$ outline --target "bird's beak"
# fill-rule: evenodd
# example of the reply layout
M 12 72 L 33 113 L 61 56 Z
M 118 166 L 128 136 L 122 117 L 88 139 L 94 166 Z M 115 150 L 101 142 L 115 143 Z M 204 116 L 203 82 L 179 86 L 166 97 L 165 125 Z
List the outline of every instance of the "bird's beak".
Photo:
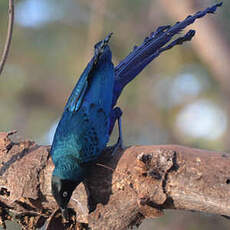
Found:
M 64 218 L 64 219 L 68 221 L 69 219 L 69 213 L 67 208 L 60 208 L 62 213 L 62 215 Z

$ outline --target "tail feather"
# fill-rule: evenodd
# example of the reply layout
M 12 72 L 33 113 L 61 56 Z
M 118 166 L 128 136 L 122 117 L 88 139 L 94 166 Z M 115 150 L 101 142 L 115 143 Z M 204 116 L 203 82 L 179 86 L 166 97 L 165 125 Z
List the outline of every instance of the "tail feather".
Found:
M 186 18 L 181 22 L 178 22 L 172 26 L 168 25 L 158 27 L 155 32 L 151 33 L 149 37 L 145 38 L 144 42 L 139 46 L 140 47 L 135 46 L 132 52 L 115 67 L 115 81 L 113 101 L 113 105 L 114 107 L 124 87 L 138 75 L 145 67 L 147 65 L 155 58 L 161 53 L 177 45 L 181 44 L 185 41 L 191 40 L 195 33 L 194 32 L 190 32 L 184 36 L 172 42 L 167 46 L 165 46 L 172 38 L 175 35 L 181 32 L 185 28 L 189 25 L 193 23 L 197 19 L 203 17 L 207 14 L 215 13 L 216 9 L 222 5 L 222 2 L 221 2 L 209 7 L 202 11 L 200 11 L 191 16 L 191 15 Z

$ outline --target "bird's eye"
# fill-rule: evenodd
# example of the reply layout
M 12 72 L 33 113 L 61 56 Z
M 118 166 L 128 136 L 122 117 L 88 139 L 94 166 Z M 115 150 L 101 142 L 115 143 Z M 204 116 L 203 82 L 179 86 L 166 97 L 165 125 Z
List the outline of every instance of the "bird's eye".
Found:
M 68 196 L 68 192 L 64 191 L 63 193 L 63 197 L 66 198 Z

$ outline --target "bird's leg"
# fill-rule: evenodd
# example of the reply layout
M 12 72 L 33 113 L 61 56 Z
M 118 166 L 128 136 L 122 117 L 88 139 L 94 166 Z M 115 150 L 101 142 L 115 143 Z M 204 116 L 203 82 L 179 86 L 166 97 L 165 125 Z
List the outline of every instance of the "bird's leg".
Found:
M 124 148 L 123 143 L 122 127 L 122 124 L 121 115 L 117 120 L 118 124 L 119 136 L 117 141 L 117 145 L 119 145 L 119 147 L 123 149 Z
M 122 114 L 122 110 L 118 107 L 117 107 L 112 110 L 112 111 L 110 123 L 110 135 L 112 131 L 116 120 L 118 123 L 119 136 L 117 142 L 113 147 L 113 150 L 112 155 L 114 155 L 120 147 L 121 149 L 125 148 L 123 146 L 122 129 L 121 118 Z
M 122 149 L 124 148 L 123 145 L 122 131 L 121 122 L 121 118 L 120 116 L 117 120 L 118 124 L 119 136 L 117 142 L 113 147 L 113 150 L 112 155 L 115 155 L 117 151 L 120 147 Z
M 122 110 L 118 107 L 115 107 L 111 112 L 109 120 L 110 119 L 109 135 L 111 135 L 112 132 L 115 125 L 115 123 L 118 119 L 118 118 L 122 116 Z

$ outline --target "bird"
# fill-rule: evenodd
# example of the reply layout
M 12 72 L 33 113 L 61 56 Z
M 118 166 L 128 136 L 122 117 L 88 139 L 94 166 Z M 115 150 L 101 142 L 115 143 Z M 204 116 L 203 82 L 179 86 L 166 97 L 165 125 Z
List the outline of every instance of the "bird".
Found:
M 117 142 L 114 147 L 113 155 L 119 147 L 123 148 L 122 127 L 121 123 L 122 109 L 116 106 L 117 101 L 124 87 L 138 75 L 153 59 L 157 57 L 163 52 L 192 39 L 195 34 L 195 30 L 190 30 L 183 36 L 178 38 L 171 42 L 172 37 L 179 33 L 186 27 L 191 24 L 197 19 L 202 17 L 209 13 L 214 13 L 218 7 L 222 6 L 222 1 L 197 13 L 172 26 L 168 25 L 158 27 L 155 32 L 151 33 L 140 46 L 135 46 L 132 52 L 126 57 L 115 67 L 112 62 L 112 54 L 108 43 L 112 35 L 112 32 L 103 40 L 97 43 L 94 48 L 94 55 L 84 70 L 72 92 L 67 102 L 55 133 L 50 152 L 51 157 L 55 167 L 52 174 L 51 183 L 52 194 L 62 212 L 64 218 L 68 217 L 67 206 L 69 201 L 75 188 L 86 178 L 88 169 L 87 163 L 94 162 L 98 159 L 108 143 L 109 137 L 113 130 L 116 120 L 118 123 L 119 134 Z
M 83 72 L 79 79 L 68 100 L 63 113 L 56 130 L 51 148 L 50 154 L 55 167 L 52 174 L 51 185 L 52 194 L 61 210 L 64 216 L 67 216 L 67 205 L 75 188 L 82 182 L 87 174 L 87 166 L 84 166 L 89 162 L 93 162 L 98 159 L 102 151 L 106 146 L 109 139 L 110 129 L 110 117 L 111 113 L 121 116 L 119 108 L 112 109 L 112 105 L 114 81 L 114 66 L 112 62 L 112 55 L 108 43 L 112 34 L 111 32 L 106 38 L 95 45 L 94 55 Z M 122 142 L 120 134 L 116 146 L 121 146 Z

